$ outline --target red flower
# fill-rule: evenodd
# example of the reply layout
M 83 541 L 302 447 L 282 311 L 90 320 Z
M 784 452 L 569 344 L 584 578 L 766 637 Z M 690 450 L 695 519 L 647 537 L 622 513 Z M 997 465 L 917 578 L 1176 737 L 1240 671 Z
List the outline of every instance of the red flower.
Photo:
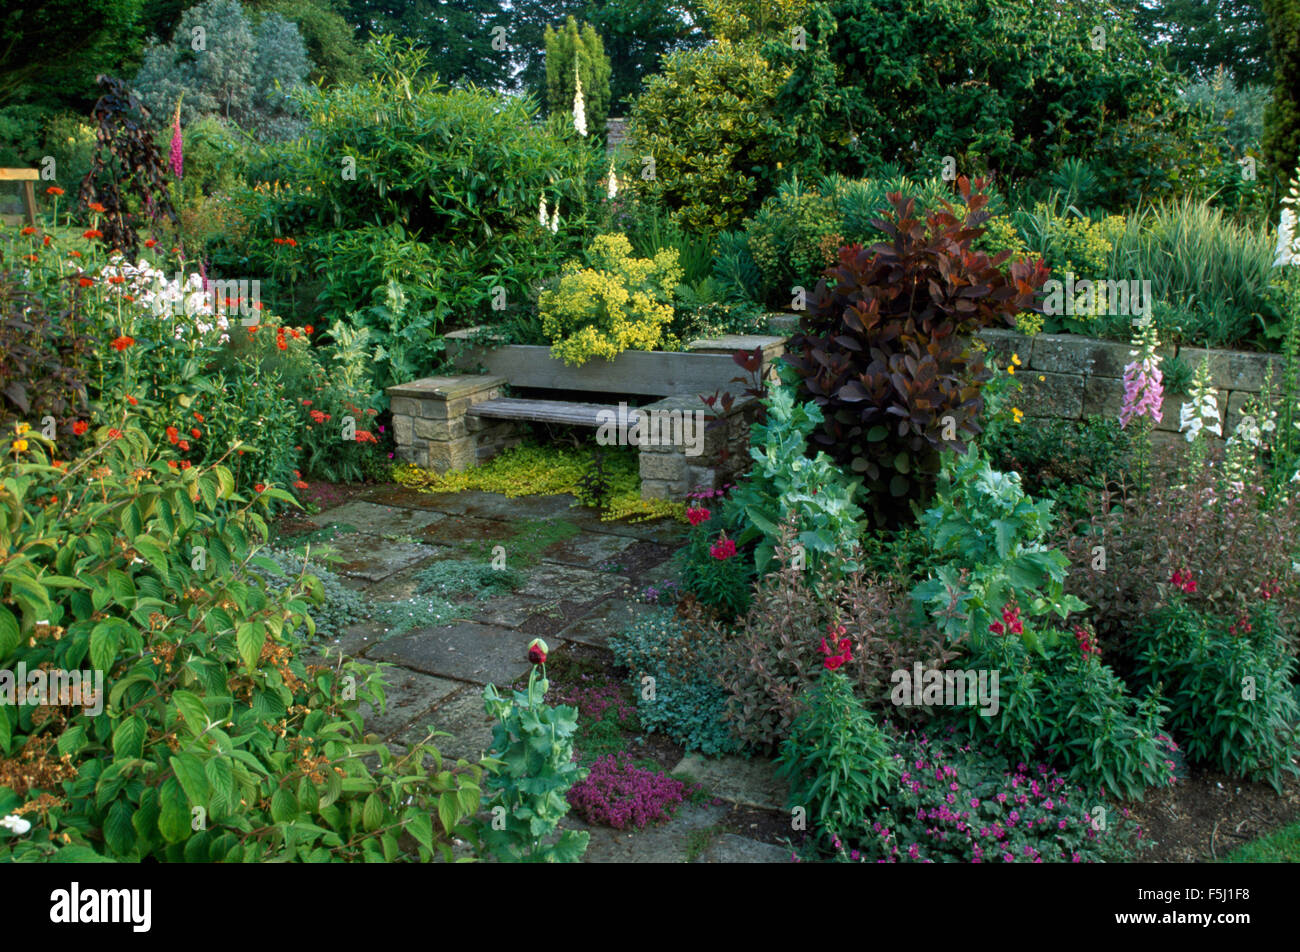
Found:
M 720 560 L 726 560 L 736 554 L 736 545 L 733 539 L 724 537 L 721 538 L 710 547 L 710 553 L 713 558 Z
M 82 253 L 76 250 L 71 250 L 69 253 L 70 256 L 79 258 L 82 257 Z
M 254 486 L 255 491 L 258 493 L 262 493 L 265 489 L 265 485 L 261 483 L 256 483 Z
M 285 239 L 285 243 L 292 247 L 296 247 L 297 243 L 295 239 L 291 238 Z
M 188 452 L 190 448 L 189 443 L 185 440 L 180 440 L 177 445 L 180 450 L 184 452 Z
M 312 325 L 306 325 L 304 328 L 304 332 L 309 335 L 314 334 L 314 329 Z
M 693 507 L 687 510 L 686 514 L 689 521 L 692 526 L 698 526 L 701 522 L 711 520 L 711 512 L 707 509 L 697 507 Z
M 191 468 L 191 462 L 187 460 L 180 460 L 179 466 L 181 470 L 186 470 Z
M 81 436 L 88 430 L 88 423 L 84 421 L 75 421 L 72 426 L 74 435 Z
M 302 480 L 298 480 L 293 483 L 295 488 L 301 489 L 305 489 L 309 488 L 309 484 Z
M 88 239 L 102 238 L 104 234 L 96 229 L 91 229 L 83 232 L 83 238 Z
M 202 434 L 198 428 L 192 428 L 190 432 L 192 437 L 197 440 L 201 438 Z
M 109 283 L 114 284 L 120 284 L 124 283 L 125 279 L 124 277 L 115 275 L 108 278 Z
M 282 351 L 287 350 L 288 345 L 283 334 L 277 335 L 276 345 L 278 349 Z
M 79 278 L 79 283 L 81 287 L 91 287 L 94 283 L 93 279 L 84 277 Z
M 194 411 L 194 417 L 197 422 L 201 423 L 205 422 L 204 416 L 200 412 Z
M 325 422 L 325 415 L 322 411 L 316 410 L 310 410 L 310 416 L 313 421 L 318 424 Z
M 57 186 L 49 186 L 46 190 L 47 194 L 51 195 L 60 196 L 65 194 L 64 189 Z
M 24 236 L 28 236 L 36 233 L 37 229 L 34 227 L 28 226 L 21 229 L 20 234 Z
M 133 395 L 128 395 L 126 398 L 128 403 L 132 406 L 138 405 L 138 401 Z
M 47 235 L 43 237 L 43 246 L 48 247 L 51 245 L 51 236 Z
M 284 243 L 284 239 L 277 237 L 272 238 L 273 243 L 279 245 Z
M 179 439 L 179 432 L 177 428 L 173 426 L 166 427 L 166 434 L 168 439 L 172 444 L 176 444 Z
M 305 407 L 310 407 L 313 403 L 311 399 L 302 398 L 300 401 L 301 405 Z
M 167 461 L 167 466 L 172 469 L 177 469 L 178 465 L 176 461 L 171 460 Z
M 121 431 L 114 428 L 109 428 L 108 435 L 111 440 L 115 440 L 120 439 L 123 435 Z
M 377 440 L 371 432 L 363 430 L 356 431 L 355 441 L 362 443 L 370 443 L 377 444 Z
M 146 248 L 153 248 L 157 243 L 156 239 L 149 238 L 144 243 Z
M 135 343 L 134 339 L 128 336 L 120 336 L 112 342 L 112 346 L 120 353 L 131 346 Z
M 1170 578 L 1169 582 L 1185 593 L 1189 594 L 1197 592 L 1197 584 L 1191 571 L 1185 569 L 1183 570 L 1176 570 Z
M 93 202 L 88 205 L 89 210 L 99 213 L 103 213 L 106 212 L 106 208 L 101 203 Z
M 545 642 L 538 637 L 528 644 L 528 658 L 530 662 L 535 665 L 544 664 L 547 658 L 549 649 Z

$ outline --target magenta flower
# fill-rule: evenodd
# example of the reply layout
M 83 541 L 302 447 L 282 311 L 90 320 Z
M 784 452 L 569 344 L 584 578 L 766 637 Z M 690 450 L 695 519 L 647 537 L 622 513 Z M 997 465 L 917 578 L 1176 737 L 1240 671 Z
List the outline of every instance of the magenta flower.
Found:
M 174 117 L 173 132 L 170 148 L 170 161 L 171 167 L 177 179 L 181 179 L 183 172 L 183 145 L 180 121 L 180 102 L 178 101 Z

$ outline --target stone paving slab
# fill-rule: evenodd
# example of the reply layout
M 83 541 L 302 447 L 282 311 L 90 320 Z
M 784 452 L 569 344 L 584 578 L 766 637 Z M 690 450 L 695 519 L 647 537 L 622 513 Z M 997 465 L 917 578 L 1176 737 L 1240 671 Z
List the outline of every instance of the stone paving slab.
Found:
M 340 506 L 329 509 L 310 517 L 310 521 L 319 526 L 324 527 L 332 523 L 355 526 L 359 531 L 381 535 L 409 535 L 447 518 L 445 513 L 382 505 L 360 500 L 352 500 Z
M 458 624 L 418 630 L 386 641 L 368 652 L 368 659 L 386 661 L 429 674 L 479 684 L 508 684 L 528 671 L 527 646 L 533 636 L 507 628 L 475 622 L 463 622 Z
M 729 755 L 718 758 L 706 758 L 697 754 L 688 754 L 670 771 L 673 776 L 700 784 L 712 795 L 743 805 L 780 811 L 786 809 L 789 793 L 787 784 L 776 776 L 774 764 L 769 760 L 759 758 L 749 759 L 736 755 Z
M 446 501 L 460 494 L 454 493 L 428 493 L 393 484 L 375 488 L 357 497 L 359 500 L 379 505 L 421 510 L 441 511 L 446 506 Z
M 368 622 L 362 622 L 349 627 L 341 634 L 334 638 L 322 639 L 311 645 L 302 656 L 305 663 L 321 665 L 325 664 L 336 665 L 341 651 L 345 657 L 361 657 L 370 646 L 382 640 L 383 629 Z
M 513 593 L 493 597 L 473 603 L 473 617 L 489 624 L 512 628 L 520 628 L 533 615 L 547 610 L 554 605 L 554 601 L 534 596 Z
M 398 667 L 390 667 L 383 670 L 385 682 L 385 711 L 381 714 L 376 712 L 367 701 L 360 705 L 365 731 L 388 737 L 398 732 L 436 704 L 464 686 L 460 683 L 423 674 Z
M 431 546 L 405 542 L 388 541 L 378 536 L 364 533 L 343 535 L 331 543 L 341 560 L 331 566 L 332 570 L 346 578 L 361 579 L 370 582 L 379 581 L 405 568 L 412 566 L 437 554 L 438 550 Z
M 506 544 L 514 534 L 511 525 L 498 519 L 459 515 L 439 521 L 415 533 L 416 538 L 434 545 L 451 547 L 458 550 L 476 547 L 481 542 L 489 548 L 496 544 Z
M 625 589 L 630 583 L 626 577 L 577 567 L 543 562 L 529 572 L 528 582 L 518 590 L 522 594 L 545 598 L 558 598 L 577 603 L 582 603 L 604 597 Z
M 562 639 L 598 647 L 606 647 L 609 637 L 623 630 L 634 618 L 657 610 L 655 606 L 613 598 L 609 598 L 589 613 L 560 631 L 559 635 Z
M 561 829 L 587 830 L 590 834 L 589 845 L 583 860 L 588 863 L 684 863 L 694 843 L 692 833 L 700 833 L 721 824 L 729 809 L 724 806 L 689 804 L 682 805 L 673 819 L 659 826 L 651 826 L 639 831 L 620 831 L 601 826 L 590 826 L 571 814 L 562 821 Z
M 464 686 L 460 691 L 444 701 L 430 713 L 414 718 L 396 738 L 397 742 L 409 747 L 421 741 L 427 734 L 426 727 L 431 725 L 435 730 L 447 732 L 453 736 L 435 738 L 433 742 L 446 761 L 453 763 L 462 758 L 474 764 L 491 747 L 494 719 L 486 713 L 480 686 Z
M 542 552 L 543 561 L 565 564 L 594 569 L 601 563 L 616 562 L 619 556 L 638 541 L 632 537 L 585 531 L 550 546 Z
M 754 840 L 734 834 L 726 833 L 714 839 L 694 861 L 696 863 L 764 863 L 771 864 L 792 862 L 792 852 L 787 848 Z

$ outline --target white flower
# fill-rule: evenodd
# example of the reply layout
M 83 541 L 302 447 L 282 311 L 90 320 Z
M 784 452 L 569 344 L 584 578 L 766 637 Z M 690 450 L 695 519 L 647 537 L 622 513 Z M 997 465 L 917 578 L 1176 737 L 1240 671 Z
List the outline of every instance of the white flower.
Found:
M 560 220 L 560 213 L 558 199 L 552 215 L 549 227 L 552 233 L 557 233 L 558 231 Z
M 575 94 L 573 110 L 574 118 L 574 125 L 577 132 L 584 137 L 588 134 L 585 112 L 585 108 L 580 77 L 578 71 L 578 63 L 575 57 Z
M 544 228 L 548 227 L 547 209 L 544 197 L 542 197 L 539 202 L 539 221 L 542 227 Z
M 618 184 L 613 161 L 611 158 L 607 197 L 611 201 L 616 197 L 618 190 Z
M 16 815 L 7 815 L 0 821 L 0 825 L 7 828 L 17 835 L 21 835 L 27 833 L 31 828 L 30 822 Z

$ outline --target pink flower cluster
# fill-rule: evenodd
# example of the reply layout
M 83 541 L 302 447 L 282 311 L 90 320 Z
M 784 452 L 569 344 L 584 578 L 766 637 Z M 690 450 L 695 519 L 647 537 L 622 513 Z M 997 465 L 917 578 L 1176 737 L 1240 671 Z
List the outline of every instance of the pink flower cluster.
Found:
M 1162 421 L 1163 379 L 1157 360 L 1148 359 L 1129 363 L 1124 369 L 1123 383 L 1125 389 L 1120 415 L 1121 428 L 1126 428 L 1134 418 L 1148 416 L 1155 424 Z
M 735 541 L 722 535 L 710 548 L 710 553 L 712 557 L 718 560 L 725 560 L 730 558 L 735 555 L 737 551 Z
M 634 713 L 634 707 L 623 697 L 620 685 L 607 681 L 598 685 L 590 683 L 596 680 L 592 675 L 584 674 L 579 678 L 582 683 L 573 687 L 562 686 L 555 692 L 559 703 L 575 706 L 583 720 L 600 721 L 610 708 L 614 708 L 619 719 L 624 720 L 630 718 Z
M 660 772 L 636 767 L 625 752 L 602 756 L 591 765 L 588 776 L 569 790 L 568 801 L 578 815 L 588 823 L 601 823 L 617 829 L 641 829 L 652 822 L 670 818 L 688 795 L 697 790 Z
M 1190 570 L 1185 569 L 1183 570 L 1175 570 L 1169 581 L 1176 587 L 1185 593 L 1190 594 L 1196 593 L 1197 589 L 1197 584 Z
M 707 521 L 711 519 L 711 512 L 707 508 L 692 506 L 686 510 L 686 516 L 692 527 L 698 526 L 702 522 Z

